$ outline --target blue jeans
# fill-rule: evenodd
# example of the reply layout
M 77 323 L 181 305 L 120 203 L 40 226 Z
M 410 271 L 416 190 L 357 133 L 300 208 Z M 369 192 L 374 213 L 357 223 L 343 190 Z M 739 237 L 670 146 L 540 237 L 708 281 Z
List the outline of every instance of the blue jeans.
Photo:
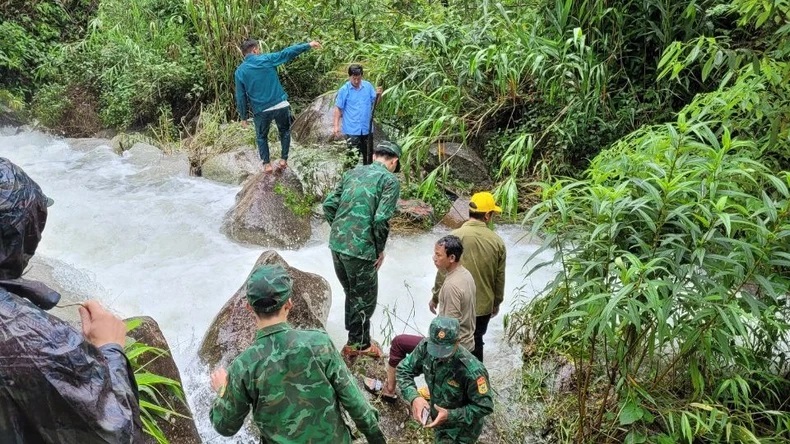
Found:
M 256 113 L 253 117 L 256 134 L 259 155 L 263 163 L 270 163 L 270 158 L 268 140 L 268 135 L 272 120 L 277 126 L 279 134 L 281 146 L 281 157 L 284 161 L 288 159 L 290 143 L 290 129 L 291 125 L 290 114 L 290 106 L 282 108 Z

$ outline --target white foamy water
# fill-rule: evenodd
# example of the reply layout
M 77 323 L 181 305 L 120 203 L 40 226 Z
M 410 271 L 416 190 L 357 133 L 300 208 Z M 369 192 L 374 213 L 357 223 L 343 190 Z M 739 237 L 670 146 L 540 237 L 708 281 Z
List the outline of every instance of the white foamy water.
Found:
M 93 281 L 90 286 L 107 290 L 101 301 L 123 317 L 146 315 L 158 320 L 184 378 L 185 388 L 193 408 L 200 403 L 197 398 L 208 396 L 208 375 L 196 360 L 196 351 L 213 317 L 241 285 L 264 248 L 234 243 L 218 232 L 224 215 L 232 206 L 239 188 L 188 176 L 185 164 L 168 159 L 113 154 L 107 145 L 88 150 L 75 150 L 65 141 L 32 131 L 13 135 L 13 130 L 0 130 L 0 155 L 23 167 L 55 201 L 37 254 L 62 261 L 86 273 Z M 389 319 L 394 333 L 419 331 L 425 333 L 433 315 L 426 309 L 436 271 L 431 258 L 435 241 L 450 230 L 438 228 L 432 232 L 415 236 L 393 236 L 388 243 L 385 261 L 379 273 L 379 304 L 394 309 L 395 317 L 387 317 L 380 306 L 372 319 L 373 337 L 383 341 Z M 344 295 L 334 272 L 327 244 L 328 232 L 326 224 L 319 224 L 308 246 L 296 251 L 277 250 L 291 266 L 324 276 L 332 286 L 333 302 L 326 328 L 338 346 L 346 342 L 343 320 Z M 523 240 L 523 229 L 514 226 L 497 228 L 508 248 L 506 291 L 502 312 L 507 313 L 518 299 L 530 299 L 554 274 L 547 269 L 524 279 L 525 261 L 539 246 Z M 486 337 L 486 364 L 495 381 L 518 365 L 520 352 L 503 342 L 502 314 L 493 319 Z M 214 442 L 226 442 L 213 431 L 200 407 L 194 412 L 204 439 Z M 548 254 L 535 261 L 549 260 Z

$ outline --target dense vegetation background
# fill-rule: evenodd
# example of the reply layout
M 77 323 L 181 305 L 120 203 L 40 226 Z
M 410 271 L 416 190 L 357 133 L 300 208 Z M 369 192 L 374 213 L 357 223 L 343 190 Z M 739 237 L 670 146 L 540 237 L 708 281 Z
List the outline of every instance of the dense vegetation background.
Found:
M 242 58 L 236 46 L 244 37 L 259 37 L 268 51 L 313 38 L 322 41 L 325 49 L 305 54 L 282 68 L 281 78 L 297 109 L 341 84 L 348 62 L 363 62 L 367 77 L 387 90 L 377 116 L 407 151 L 409 178 L 425 196 L 436 195 L 443 171 L 421 172 L 429 144 L 441 141 L 463 142 L 480 153 L 487 162 L 508 215 L 514 217 L 533 205 L 525 220 L 557 253 L 558 279 L 509 320 L 512 336 L 522 340 L 530 354 L 525 369 L 524 399 L 540 399 L 547 413 L 544 423 L 519 424 L 519 428 L 546 429 L 557 440 L 581 442 L 785 442 L 790 439 L 788 297 L 790 266 L 790 0 L 501 0 L 371 0 L 366 2 L 293 0 L 250 2 L 246 0 L 0 0 L 0 103 L 26 111 L 48 127 L 73 135 L 91 135 L 101 128 L 146 129 L 161 138 L 178 140 L 203 109 L 222 119 L 235 119 L 231 74 Z M 574 365 L 574 386 L 571 394 L 548 392 L 542 384 L 546 359 L 560 357 Z M 515 439 L 524 431 L 515 426 L 509 435 Z

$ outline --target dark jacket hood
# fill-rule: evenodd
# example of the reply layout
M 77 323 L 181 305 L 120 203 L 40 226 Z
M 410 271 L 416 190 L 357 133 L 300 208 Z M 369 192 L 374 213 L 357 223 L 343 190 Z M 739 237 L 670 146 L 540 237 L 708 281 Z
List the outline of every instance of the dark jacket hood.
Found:
M 7 159 L 0 157 L 0 279 L 15 279 L 20 277 L 37 247 L 47 220 L 47 199 L 38 184 L 32 179 L 19 167 Z

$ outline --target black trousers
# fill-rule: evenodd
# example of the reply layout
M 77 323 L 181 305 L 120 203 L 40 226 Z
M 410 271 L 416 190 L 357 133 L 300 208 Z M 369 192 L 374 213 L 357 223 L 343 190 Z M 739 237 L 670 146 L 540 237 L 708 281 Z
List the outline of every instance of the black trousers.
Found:
M 476 323 L 474 335 L 475 343 L 474 351 L 471 353 L 482 363 L 483 361 L 483 348 L 484 344 L 483 337 L 486 333 L 489 322 L 492 316 L 490 315 L 476 316 Z
M 349 150 L 349 158 L 354 161 L 356 161 L 356 155 L 360 157 L 364 165 L 368 165 L 372 163 L 372 150 L 369 150 L 369 146 L 368 143 L 370 136 L 369 134 L 365 135 L 347 136 L 346 142 Z

